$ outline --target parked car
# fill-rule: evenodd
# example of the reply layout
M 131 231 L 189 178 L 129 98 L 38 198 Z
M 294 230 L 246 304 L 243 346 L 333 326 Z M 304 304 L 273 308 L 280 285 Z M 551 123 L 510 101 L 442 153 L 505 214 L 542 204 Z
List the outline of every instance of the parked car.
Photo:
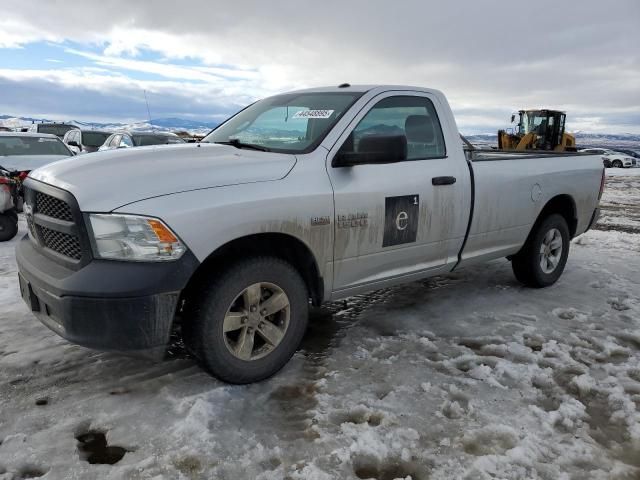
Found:
M 7 169 L 27 173 L 32 170 L 53 162 L 70 157 L 74 154 L 67 147 L 58 137 L 52 134 L 12 132 L 0 132 L 0 164 Z
M 183 139 L 173 133 L 165 132 L 117 132 L 108 137 L 99 150 L 101 151 L 122 148 L 157 145 L 186 143 Z
M 612 167 L 617 168 L 629 168 L 635 166 L 640 166 L 640 162 L 631 155 L 607 149 L 599 148 L 589 148 L 585 149 L 581 149 L 580 152 L 595 155 L 601 155 L 605 167 L 608 168 Z
M 18 217 L 17 213 L 18 193 L 18 186 L 20 181 L 18 173 L 7 170 L 0 165 L 0 242 L 8 241 L 15 237 L 18 231 Z
M 69 131 L 64 135 L 63 142 L 76 154 L 96 152 L 114 132 L 109 131 L 97 130 L 74 129 Z
M 22 211 L 22 181 L 30 171 L 50 163 L 73 156 L 73 154 L 57 136 L 50 134 L 7 132 L 0 132 L 0 165 L 7 171 L 12 172 L 12 180 L 15 180 L 15 188 L 17 192 L 15 207 L 18 212 Z
M 55 135 L 60 138 L 63 138 L 66 133 L 70 130 L 80 128 L 75 125 L 60 123 L 32 123 L 26 131 L 32 133 L 42 133 L 51 134 Z
M 209 372 L 233 384 L 262 380 L 282 368 L 298 347 L 306 330 L 309 306 L 452 271 L 473 263 L 507 257 L 519 282 L 534 288 L 552 286 L 563 272 L 572 239 L 588 230 L 597 219 L 605 174 L 600 155 L 464 149 L 448 101 L 440 91 L 410 86 L 343 86 L 291 92 L 258 101 L 224 122 L 197 144 L 170 145 L 159 149 L 121 149 L 82 159 L 75 158 L 36 170 L 25 182 L 27 203 L 33 213 L 28 223 L 36 229 L 16 246 L 20 288 L 25 301 L 40 320 L 61 336 L 88 347 L 158 356 L 164 352 L 177 314 L 185 344 Z
M 630 149 L 619 149 L 619 152 L 624 154 L 628 155 L 637 159 L 640 159 L 640 151 L 638 151 Z

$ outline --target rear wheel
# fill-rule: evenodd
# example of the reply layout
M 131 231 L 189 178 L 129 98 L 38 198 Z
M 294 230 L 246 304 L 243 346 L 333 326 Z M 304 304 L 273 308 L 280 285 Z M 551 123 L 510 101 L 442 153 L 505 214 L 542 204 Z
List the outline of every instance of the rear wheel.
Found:
M 565 267 L 569 251 L 570 237 L 568 226 L 565 218 L 557 214 L 552 214 L 535 226 L 527 241 L 520 252 L 512 258 L 512 268 L 517 279 L 525 285 L 536 288 L 546 287 L 556 282 L 561 275 Z
M 15 237 L 18 231 L 18 218 L 15 212 L 9 211 L 8 212 L 0 213 L 0 241 L 6 241 L 10 240 Z
M 255 382 L 273 375 L 285 365 L 298 348 L 306 329 L 308 316 L 308 295 L 304 280 L 293 266 L 279 258 L 259 257 L 243 261 L 232 266 L 202 290 L 193 310 L 183 325 L 185 343 L 209 372 L 224 381 L 239 384 Z

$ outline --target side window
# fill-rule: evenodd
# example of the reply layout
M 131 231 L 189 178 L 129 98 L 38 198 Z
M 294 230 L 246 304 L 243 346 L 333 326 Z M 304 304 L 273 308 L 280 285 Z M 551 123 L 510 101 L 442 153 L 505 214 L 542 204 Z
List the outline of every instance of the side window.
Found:
M 441 158 L 446 155 L 445 144 L 440 123 L 433 104 L 428 98 L 417 96 L 394 96 L 383 99 L 374 106 L 357 125 L 340 149 L 341 153 L 353 153 L 370 151 L 370 147 L 376 145 L 376 140 L 382 136 L 391 136 L 402 135 L 406 137 L 407 143 L 407 160 L 414 160 L 436 158 Z
M 127 135 L 122 135 L 120 142 L 118 144 L 119 147 L 133 147 L 133 144 L 129 136 Z

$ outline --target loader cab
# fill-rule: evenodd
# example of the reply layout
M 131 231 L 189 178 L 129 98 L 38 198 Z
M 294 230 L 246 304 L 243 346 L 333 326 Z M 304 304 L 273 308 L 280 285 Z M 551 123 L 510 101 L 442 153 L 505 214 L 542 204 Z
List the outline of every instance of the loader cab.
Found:
M 537 141 L 537 149 L 548 150 L 554 150 L 557 146 L 562 145 L 565 128 L 566 113 L 553 110 L 521 110 L 519 113 L 519 122 L 517 128 L 518 133 L 522 136 L 526 135 L 530 133 L 535 134 Z

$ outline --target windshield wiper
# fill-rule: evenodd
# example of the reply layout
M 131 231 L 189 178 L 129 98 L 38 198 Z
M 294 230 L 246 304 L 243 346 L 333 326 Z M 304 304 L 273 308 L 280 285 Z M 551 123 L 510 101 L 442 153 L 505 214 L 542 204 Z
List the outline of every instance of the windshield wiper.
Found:
M 230 145 L 240 149 L 244 148 L 267 152 L 271 151 L 266 147 L 259 145 L 248 143 L 243 142 L 236 138 L 234 138 L 227 141 L 218 141 L 213 143 L 226 145 Z

